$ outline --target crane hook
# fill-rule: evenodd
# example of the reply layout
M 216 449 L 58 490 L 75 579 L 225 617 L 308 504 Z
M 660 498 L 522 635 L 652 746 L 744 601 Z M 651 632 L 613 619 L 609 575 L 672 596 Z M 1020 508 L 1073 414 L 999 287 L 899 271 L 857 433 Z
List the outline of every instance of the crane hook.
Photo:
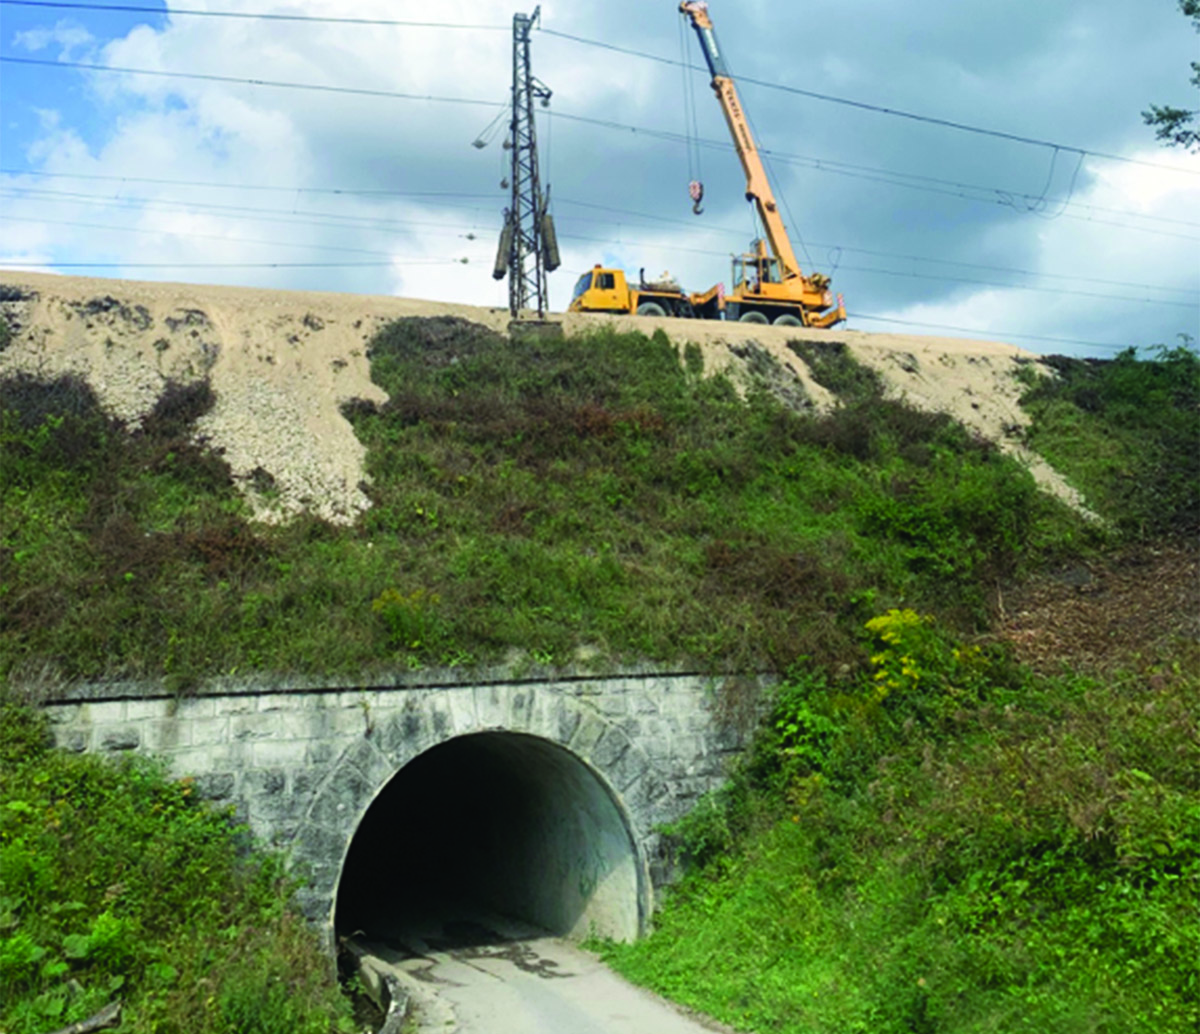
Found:
M 704 193 L 704 185 L 699 181 L 692 181 L 689 185 L 689 195 L 693 201 L 693 213 L 698 216 L 703 214 L 704 210 L 702 204 Z

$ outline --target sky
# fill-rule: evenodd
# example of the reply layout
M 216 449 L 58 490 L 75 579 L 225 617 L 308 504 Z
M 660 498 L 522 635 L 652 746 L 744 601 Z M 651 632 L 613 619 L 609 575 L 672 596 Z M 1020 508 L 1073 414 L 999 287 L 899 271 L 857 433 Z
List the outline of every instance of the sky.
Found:
M 384 294 L 505 307 L 508 289 L 490 276 L 507 193 L 505 135 L 512 57 L 513 3 L 484 0 L 186 0 L 171 14 L 160 0 L 114 0 L 149 12 L 0 2 L 0 104 L 0 267 L 110 277 Z M 1174 0 L 925 0 L 921 3 L 711 0 L 711 12 L 728 62 L 742 92 L 803 268 L 831 275 L 858 329 L 1006 340 L 1044 354 L 1102 356 L 1200 337 L 1200 155 L 1161 146 L 1139 115 L 1150 103 L 1196 106 L 1188 77 L 1199 39 Z M 757 233 L 740 166 L 706 74 L 679 67 L 704 63 L 672 0 L 611 0 L 606 4 L 546 0 L 532 44 L 534 72 L 554 93 L 538 120 L 541 164 L 563 250 L 563 267 L 550 277 L 551 308 L 564 309 L 577 276 L 599 263 L 654 275 L 668 270 L 691 291 L 730 281 L 730 261 Z M 437 21 L 440 27 L 350 25 L 188 14 L 184 11 Z M 1045 146 L 945 127 L 808 96 L 812 92 L 1047 142 Z M 76 68 L 82 64 L 323 86 L 314 90 Z M 705 214 L 694 216 L 686 188 L 693 177 L 706 184 Z M 596 45 L 606 44 L 668 59 L 660 62 Z

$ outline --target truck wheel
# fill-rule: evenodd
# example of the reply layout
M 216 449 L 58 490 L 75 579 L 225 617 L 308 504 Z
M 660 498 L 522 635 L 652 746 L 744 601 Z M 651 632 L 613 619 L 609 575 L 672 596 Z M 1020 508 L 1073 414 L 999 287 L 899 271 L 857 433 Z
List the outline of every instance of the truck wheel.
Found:
M 795 327 L 801 327 L 804 325 L 801 319 L 794 315 L 790 314 L 784 314 L 777 317 L 774 321 L 774 326 Z
M 658 304 L 650 302 L 646 302 L 639 305 L 635 313 L 640 316 L 663 317 L 667 315 L 666 311 Z
M 749 311 L 742 314 L 739 318 L 739 322 L 750 324 L 766 325 L 770 322 L 765 315 L 760 312 L 754 311 Z

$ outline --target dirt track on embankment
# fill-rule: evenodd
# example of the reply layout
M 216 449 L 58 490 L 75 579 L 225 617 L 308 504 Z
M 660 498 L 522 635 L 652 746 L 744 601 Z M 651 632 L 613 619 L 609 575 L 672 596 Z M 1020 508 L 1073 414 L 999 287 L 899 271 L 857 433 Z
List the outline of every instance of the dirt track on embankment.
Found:
M 167 382 L 210 381 L 217 403 L 199 422 L 197 433 L 221 451 L 263 519 L 279 519 L 304 510 L 338 522 L 350 522 L 369 504 L 363 491 L 364 451 L 340 407 L 353 397 L 383 401 L 383 392 L 371 382 L 366 345 L 381 327 L 398 318 L 451 316 L 505 333 L 510 319 L 506 310 L 387 297 L 110 280 L 0 271 L 0 311 L 15 332 L 0 356 L 0 377 L 21 371 L 47 377 L 73 372 L 88 381 L 107 410 L 133 424 L 150 412 Z M 818 331 L 712 322 L 567 314 L 555 317 L 570 335 L 605 326 L 651 333 L 660 326 L 678 346 L 694 341 L 703 351 L 706 372 L 726 372 L 736 382 L 768 367 L 791 402 L 825 411 L 838 404 L 787 343 L 798 340 L 843 343 L 854 357 L 880 374 L 890 394 L 924 410 L 945 412 L 1026 462 L 1042 486 L 1082 510 L 1082 499 L 1050 466 L 1020 445 L 1020 432 L 1029 422 L 1018 403 L 1024 388 L 1016 373 L 1038 357 L 1009 344 L 843 330 Z M 275 484 L 271 499 L 259 498 L 251 487 L 255 471 L 266 471 Z

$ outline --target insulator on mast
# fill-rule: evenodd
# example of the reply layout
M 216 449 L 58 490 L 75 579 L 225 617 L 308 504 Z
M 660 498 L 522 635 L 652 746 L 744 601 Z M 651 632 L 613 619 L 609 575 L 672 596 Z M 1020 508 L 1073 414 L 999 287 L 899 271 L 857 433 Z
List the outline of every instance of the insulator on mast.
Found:
M 544 265 L 547 272 L 553 272 L 561 266 L 561 259 L 553 217 L 549 212 L 545 212 L 542 217 L 541 233 L 543 250 Z
M 514 232 L 512 217 L 510 212 L 506 210 L 505 215 L 505 224 L 501 232 L 496 260 L 493 272 L 493 278 L 498 281 L 503 279 L 507 276 L 509 269 L 510 254 L 512 249 Z

